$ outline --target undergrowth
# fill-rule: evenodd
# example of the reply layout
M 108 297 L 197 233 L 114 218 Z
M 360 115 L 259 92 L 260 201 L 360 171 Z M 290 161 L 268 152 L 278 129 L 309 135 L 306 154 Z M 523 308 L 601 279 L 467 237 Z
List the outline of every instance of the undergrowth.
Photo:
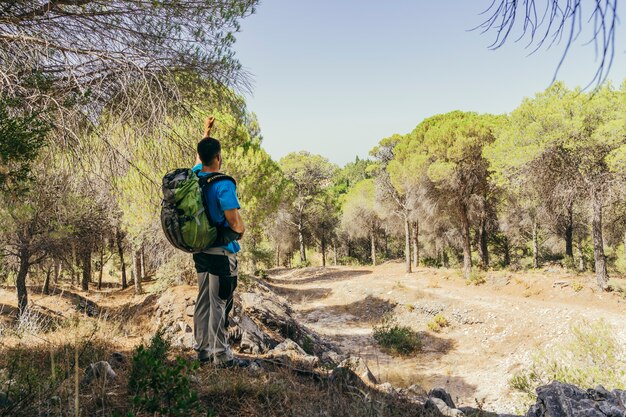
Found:
M 531 400 L 536 400 L 535 388 L 548 384 L 554 380 L 575 385 L 584 389 L 591 388 L 601 385 L 610 390 L 626 388 L 626 362 L 625 349 L 615 337 L 615 329 L 604 320 L 592 321 L 583 320 L 571 327 L 571 335 L 570 340 L 549 350 L 543 350 L 536 353 L 529 364 L 521 371 L 516 373 L 509 381 L 511 388 L 523 393 Z
M 394 319 L 390 316 L 386 314 L 383 318 L 380 324 L 374 328 L 373 337 L 383 349 L 392 354 L 406 356 L 412 354 L 421 350 L 421 340 L 419 334 L 408 327 L 398 325 Z

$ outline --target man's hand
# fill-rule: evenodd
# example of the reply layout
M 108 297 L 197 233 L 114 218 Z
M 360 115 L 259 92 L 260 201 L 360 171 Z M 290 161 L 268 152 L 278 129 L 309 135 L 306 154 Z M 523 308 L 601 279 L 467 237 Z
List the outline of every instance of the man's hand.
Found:
M 233 209 L 229 210 L 224 210 L 224 214 L 229 225 L 232 230 L 242 235 L 245 231 L 245 226 L 241 217 L 238 209 Z

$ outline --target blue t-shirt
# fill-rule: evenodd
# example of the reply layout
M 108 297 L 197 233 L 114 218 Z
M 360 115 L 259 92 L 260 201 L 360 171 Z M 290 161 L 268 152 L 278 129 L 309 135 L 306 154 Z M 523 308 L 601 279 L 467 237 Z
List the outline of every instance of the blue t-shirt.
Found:
M 230 181 L 219 181 L 205 188 L 205 200 L 208 206 L 210 216 L 214 224 L 225 227 L 229 226 L 224 214 L 224 210 L 240 209 L 240 205 L 237 197 L 235 185 Z M 232 253 L 236 253 L 240 251 L 240 245 L 236 240 L 222 247 Z M 202 165 L 198 164 L 191 169 L 201 178 L 208 176 L 209 173 L 201 171 Z

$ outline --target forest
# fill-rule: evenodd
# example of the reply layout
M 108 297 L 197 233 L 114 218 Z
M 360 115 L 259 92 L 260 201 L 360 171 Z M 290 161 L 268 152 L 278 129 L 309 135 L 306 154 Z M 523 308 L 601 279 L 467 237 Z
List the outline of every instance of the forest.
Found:
M 236 56 L 234 45 L 243 20 L 256 13 L 259 0 L 37 0 L 0 0 L 0 416 L 134 416 L 435 415 L 440 411 L 482 417 L 485 405 L 516 413 L 515 394 L 524 393 L 522 407 L 540 406 L 565 384 L 589 406 L 625 394 L 626 380 L 623 323 L 626 263 L 626 81 L 618 87 L 608 80 L 615 40 L 616 1 L 596 2 L 594 34 L 605 55 L 590 86 L 574 86 L 556 80 L 542 91 L 530 91 L 509 113 L 491 114 L 457 109 L 462 105 L 450 102 L 445 113 L 415 118 L 411 132 L 386 132 L 343 167 L 333 163 L 333 148 L 320 155 L 304 150 L 278 157 L 269 153 L 262 121 L 252 109 L 253 77 Z M 238 358 L 217 362 L 218 353 L 192 359 L 201 300 L 199 278 L 191 255 L 173 247 L 164 233 L 161 218 L 164 176 L 175 169 L 192 167 L 209 118 L 216 120 L 210 135 L 221 141 L 222 172 L 234 178 L 245 228 L 238 257 L 229 253 L 227 277 L 220 276 L 216 292 L 226 308 L 219 326 Z M 521 33 L 538 49 L 551 37 L 569 36 L 564 57 L 579 29 L 581 2 L 547 0 L 543 19 L 534 2 L 494 1 L 481 30 L 497 35 L 493 48 L 501 47 L 526 13 Z M 228 279 L 230 295 L 223 295 L 222 278 Z
M 243 241 L 245 273 L 259 275 L 276 266 L 372 264 L 403 258 L 408 272 L 417 265 L 460 268 L 467 279 L 489 268 L 531 269 L 554 262 L 578 271 L 595 270 L 598 288 L 609 290 L 608 276 L 626 273 L 626 200 L 623 191 L 626 178 L 625 91 L 608 85 L 590 94 L 558 83 L 526 100 L 507 116 L 455 111 L 422 120 L 411 133 L 383 138 L 366 159 L 358 159 L 340 168 L 323 156 L 298 151 L 275 161 L 263 150 L 259 123 L 240 97 L 223 90 L 208 109 L 190 99 L 186 104 L 190 114 L 176 115 L 160 123 L 116 122 L 108 113 L 70 139 L 42 115 L 25 110 L 15 98 L 3 97 L 0 133 L 11 141 L 3 143 L 2 204 L 2 283 L 16 285 L 21 309 L 27 308 L 27 285 L 43 285 L 43 292 L 62 281 L 82 288 L 101 287 L 104 275 L 117 276 L 122 289 L 131 284 L 140 293 L 142 280 L 193 281 L 194 273 L 190 257 L 170 246 L 162 232 L 159 218 L 161 177 L 172 168 L 190 166 L 194 158 L 194 144 L 200 139 L 203 116 L 209 112 L 217 118 L 216 134 L 224 145 L 225 172 L 238 179 L 238 192 L 248 230 Z M 226 96 L 229 106 L 218 104 Z M 206 83 L 207 94 L 215 90 Z

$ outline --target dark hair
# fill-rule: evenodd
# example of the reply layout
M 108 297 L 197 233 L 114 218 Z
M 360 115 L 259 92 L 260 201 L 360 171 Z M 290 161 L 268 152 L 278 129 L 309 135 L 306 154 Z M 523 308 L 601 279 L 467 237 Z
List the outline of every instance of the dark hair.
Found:
M 210 137 L 206 137 L 200 141 L 197 146 L 197 152 L 201 161 L 203 165 L 208 166 L 212 164 L 216 157 L 221 151 L 221 145 L 219 140 Z

